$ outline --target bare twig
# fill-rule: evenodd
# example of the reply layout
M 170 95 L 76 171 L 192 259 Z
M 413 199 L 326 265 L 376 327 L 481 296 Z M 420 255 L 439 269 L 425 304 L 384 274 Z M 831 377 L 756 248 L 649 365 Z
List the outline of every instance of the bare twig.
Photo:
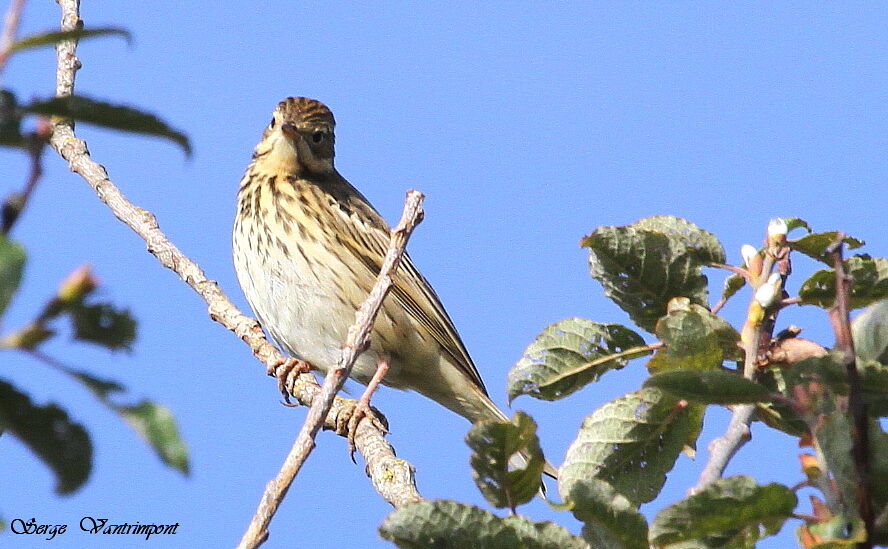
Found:
M 375 284 L 365 301 L 357 312 L 355 323 L 349 328 L 346 342 L 341 351 L 337 366 L 329 370 L 325 378 L 320 396 L 314 401 L 302 427 L 278 475 L 268 483 L 258 508 L 238 547 L 244 549 L 257 547 L 263 543 L 268 535 L 267 527 L 295 477 L 314 446 L 314 439 L 330 408 L 335 396 L 341 389 L 349 375 L 356 360 L 369 344 L 371 329 L 385 297 L 392 285 L 392 277 L 399 263 L 410 235 L 423 216 L 421 204 L 424 196 L 417 191 L 408 191 L 401 220 L 392 232 L 389 248 Z M 370 424 L 369 418 L 364 418 L 358 428 Z
M 10 54 L 10 49 L 15 40 L 21 16 L 26 0 L 12 0 L 9 8 L 5 16 L 3 29 L 0 38 L 0 73 L 2 73 Z
M 828 251 L 832 256 L 835 273 L 836 302 L 829 312 L 830 321 L 836 338 L 835 349 L 842 354 L 842 361 L 846 369 L 849 387 L 848 392 L 848 406 L 852 419 L 852 454 L 856 477 L 856 491 L 858 511 L 866 529 L 866 540 L 855 545 L 859 549 L 868 549 L 873 546 L 871 541 L 875 518 L 871 500 L 871 480 L 869 458 L 869 423 L 866 404 L 863 400 L 859 374 L 857 368 L 856 357 L 850 323 L 848 297 L 853 279 L 845 272 L 842 253 L 844 236 L 840 233 Z
M 160 229 L 153 214 L 132 204 L 109 178 L 105 168 L 91 159 L 85 142 L 75 136 L 71 120 L 55 121 L 50 144 L 68 163 L 70 169 L 82 177 L 116 216 L 145 241 L 148 249 L 164 266 L 172 270 L 208 304 L 209 316 L 243 340 L 255 355 L 266 367 L 275 368 L 284 362 L 284 357 L 265 337 L 259 324 L 239 311 L 213 280 L 208 280 L 202 269 L 175 246 Z M 412 465 L 398 458 L 380 430 L 367 426 L 359 429 L 354 441 L 356 448 L 367 462 L 366 469 L 376 489 L 384 499 L 395 506 L 419 498 L 414 484 Z M 62 41 L 57 46 L 57 96 L 72 95 L 76 71 L 80 66 L 74 41 Z M 310 374 L 295 377 L 288 385 L 288 390 L 301 404 L 310 406 L 320 394 L 320 389 Z M 79 20 L 79 0 L 58 0 L 62 11 L 62 30 L 74 30 Z M 354 401 L 336 398 L 322 428 L 336 430 L 339 413 L 350 409 Z

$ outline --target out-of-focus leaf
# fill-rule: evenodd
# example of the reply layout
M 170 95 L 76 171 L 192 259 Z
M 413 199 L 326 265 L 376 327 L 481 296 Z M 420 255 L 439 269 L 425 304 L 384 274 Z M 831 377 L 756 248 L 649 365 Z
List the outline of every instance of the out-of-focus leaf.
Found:
M 54 335 L 56 333 L 42 324 L 33 322 L 20 329 L 4 336 L 0 341 L 0 349 L 12 349 L 31 350 L 35 349 L 42 343 Z
M 854 308 L 865 307 L 877 301 L 888 297 L 888 259 L 879 257 L 872 257 L 866 254 L 861 254 L 847 258 L 844 262 L 846 273 L 852 277 L 853 281 L 849 294 L 849 307 Z M 825 308 L 829 308 L 833 306 L 836 294 L 835 289 L 835 269 L 824 269 L 816 272 L 803 282 L 799 291 L 799 296 L 804 304 L 812 304 Z
M 398 507 L 389 514 L 379 528 L 380 537 L 391 541 L 401 548 L 418 549 L 423 548 L 436 549 L 495 548 L 552 549 L 589 549 L 583 540 L 572 535 L 561 526 L 548 522 L 534 523 L 521 516 L 512 516 L 501 518 L 487 511 L 474 506 L 446 500 L 426 500 Z
M 112 350 L 122 349 L 130 350 L 136 334 L 136 321 L 127 310 L 118 310 L 113 305 L 105 303 L 75 306 L 69 309 L 73 324 L 76 339 L 88 341 L 104 346 Z
M 855 352 L 859 359 L 866 361 L 872 360 L 888 364 L 888 299 L 884 299 L 873 304 L 857 315 L 851 324 L 854 343 Z
M 596 478 L 607 482 L 636 505 L 652 500 L 659 492 L 678 455 L 693 436 L 699 432 L 702 416 L 699 405 L 688 405 L 657 389 L 644 389 L 622 396 L 605 404 L 584 419 L 577 437 L 568 448 L 564 462 L 559 470 L 559 493 L 570 493 L 572 479 Z
M 129 406 L 122 406 L 118 405 L 114 407 L 124 418 L 152 447 L 164 463 L 187 475 L 189 471 L 187 449 L 179 434 L 174 417 L 166 407 L 144 399 L 140 404 Z
M 632 549 L 645 549 L 649 547 L 647 539 L 648 526 L 645 519 L 638 510 L 626 497 L 618 493 L 609 483 L 593 478 L 569 478 L 559 484 L 560 496 L 570 507 L 571 511 L 575 517 L 585 523 L 583 529 L 583 537 L 595 548 Z M 569 486 L 569 491 L 563 490 Z
M 24 106 L 22 110 L 47 116 L 58 116 L 123 131 L 162 137 L 171 140 L 180 146 L 188 156 L 192 153 L 189 140 L 185 134 L 171 127 L 157 116 L 129 106 L 111 104 L 83 96 L 57 97 L 43 101 L 36 101 Z
M 102 27 L 104 28 L 86 29 L 77 29 L 69 31 L 55 31 L 31 35 L 15 42 L 9 48 L 9 52 L 15 52 L 27 49 L 50 45 L 66 40 L 77 40 L 88 38 L 107 36 L 120 36 L 126 39 L 129 44 L 132 40 L 132 37 L 128 30 L 112 27 Z
M 623 309 L 638 326 L 649 331 L 653 330 L 657 320 L 666 313 L 666 304 L 674 297 L 685 296 L 698 305 L 707 306 L 707 278 L 701 272 L 701 267 L 711 263 L 725 263 L 725 254 L 722 246 L 714 235 L 683 219 L 669 216 L 653 216 L 627 226 L 601 226 L 581 240 L 581 245 L 590 249 L 590 274 L 601 283 L 607 296 Z
M 20 283 L 25 262 L 26 256 L 22 247 L 18 244 L 6 238 L 5 235 L 0 234 L 0 316 L 4 312 Z
M 623 368 L 630 358 L 650 353 L 646 348 L 631 356 L 615 355 L 644 345 L 644 341 L 638 334 L 618 324 L 602 324 L 579 318 L 569 318 L 547 326 L 525 350 L 523 355 L 509 372 L 507 388 L 510 403 L 516 396 L 526 394 L 542 400 L 554 400 L 569 395 L 589 383 L 598 380 L 607 370 Z
M 472 474 L 476 484 L 489 503 L 496 507 L 514 509 L 518 505 L 528 502 L 540 490 L 541 476 L 545 462 L 536 432 L 536 425 L 532 418 L 521 411 L 516 411 L 511 421 L 482 421 L 474 424 L 466 435 L 466 441 L 473 452 L 470 459 Z M 521 461 L 521 466 L 510 467 L 510 461 Z M 512 460 L 512 456 L 518 454 L 523 457 L 519 460 Z
M 677 397 L 705 404 L 718 404 L 725 405 L 760 402 L 769 400 L 771 392 L 763 386 L 733 373 L 721 370 L 711 370 L 707 371 L 680 369 L 668 371 L 651 376 L 644 383 L 643 387 L 652 387 L 666 391 Z
M 888 433 L 883 432 L 877 421 L 871 421 L 869 430 L 870 474 L 870 480 L 871 496 L 876 516 L 888 513 Z M 884 539 L 888 539 L 888 520 L 882 527 Z M 876 543 L 886 543 L 882 541 Z
M 21 114 L 18 108 L 17 98 L 12 91 L 5 89 L 0 89 L 0 145 L 15 147 L 21 147 L 24 143 L 24 138 L 21 133 Z
M 739 359 L 739 351 L 737 345 L 740 336 L 733 327 L 720 317 L 714 315 L 705 308 L 691 303 L 687 298 L 681 297 L 670 301 L 667 315 L 658 320 L 655 331 L 658 338 L 665 344 L 665 348 L 658 350 L 648 363 L 647 368 L 653 373 L 682 368 L 687 369 L 712 369 L 720 367 L 726 358 Z
M 70 370 L 69 373 L 78 380 L 89 388 L 102 402 L 113 408 L 115 405 L 109 399 L 112 394 L 126 392 L 126 387 L 119 383 L 113 380 L 99 378 L 87 372 Z
M 734 476 L 717 480 L 709 485 L 701 492 L 669 506 L 658 512 L 651 525 L 650 536 L 653 545 L 667 547 L 680 542 L 707 538 L 714 535 L 719 536 L 725 544 L 734 538 L 749 539 L 748 534 L 753 533 L 753 541 L 778 532 L 785 520 L 791 516 L 797 503 L 796 495 L 787 487 L 774 483 L 762 486 L 757 485 L 750 476 Z
M 834 478 L 846 512 L 853 515 L 856 508 L 856 490 L 857 484 L 852 457 L 852 442 L 851 425 L 848 417 L 842 411 L 836 410 L 826 415 L 819 423 L 814 433 L 824 457 L 830 472 Z
M 831 231 L 819 233 L 811 233 L 795 240 L 789 240 L 787 243 L 790 248 L 829 265 L 833 264 L 831 256 L 827 253 L 827 249 L 836 242 L 840 235 L 839 231 Z M 865 244 L 864 241 L 848 236 L 843 236 L 842 241 L 849 250 L 859 248 Z
M 53 404 L 42 406 L 35 405 L 26 394 L 20 392 L 7 382 L 0 381 L 0 431 L 6 431 L 14 435 L 29 447 L 31 451 L 47 464 L 53 471 L 56 477 L 56 491 L 61 494 L 71 493 L 80 487 L 88 478 L 92 464 L 92 445 L 86 430 L 79 424 L 72 421 L 66 411 Z
M 822 522 L 808 522 L 800 526 L 796 535 L 805 549 L 848 549 L 858 546 L 858 543 L 865 541 L 866 537 L 865 527 L 860 519 L 852 518 L 840 513 Z M 876 539 L 871 539 L 870 542 L 879 543 Z

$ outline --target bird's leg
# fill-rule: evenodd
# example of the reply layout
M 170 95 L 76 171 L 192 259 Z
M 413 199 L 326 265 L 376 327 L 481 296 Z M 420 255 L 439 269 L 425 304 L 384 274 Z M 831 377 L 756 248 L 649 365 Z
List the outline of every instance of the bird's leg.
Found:
M 267 370 L 268 375 L 276 377 L 278 384 L 278 388 L 284 399 L 283 404 L 287 406 L 298 406 L 298 403 L 293 403 L 290 399 L 291 393 L 290 389 L 294 384 L 299 375 L 310 372 L 312 365 L 306 361 L 292 357 L 288 357 L 280 361 L 270 364 Z
M 348 449 L 353 461 L 355 448 L 354 440 L 357 428 L 361 420 L 366 416 L 380 429 L 387 432 L 387 426 L 381 423 L 377 417 L 376 412 L 370 407 L 370 400 L 373 393 L 389 369 L 389 363 L 387 357 L 382 356 L 377 359 L 377 366 L 374 374 L 361 397 L 357 401 L 348 423 Z

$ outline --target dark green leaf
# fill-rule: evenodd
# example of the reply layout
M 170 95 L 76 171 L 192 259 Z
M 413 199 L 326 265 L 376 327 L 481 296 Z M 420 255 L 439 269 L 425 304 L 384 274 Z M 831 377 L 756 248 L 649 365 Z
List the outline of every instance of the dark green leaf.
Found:
M 565 461 L 559 470 L 559 493 L 570 492 L 571 486 L 562 486 L 571 479 L 596 478 L 607 482 L 636 505 L 652 500 L 657 495 L 680 452 L 699 430 L 702 419 L 699 406 L 683 404 L 673 397 L 656 389 L 642 389 L 606 403 L 584 419 L 577 437 L 567 450 Z
M 24 443 L 54 471 L 56 478 L 56 491 L 61 494 L 71 493 L 80 487 L 87 479 L 91 470 L 92 460 L 92 446 L 86 430 L 79 424 L 72 422 L 66 411 L 53 404 L 42 406 L 35 405 L 26 394 L 22 393 L 6 382 L 0 380 L 0 431 L 7 431 L 14 435 Z
M 888 299 L 879 301 L 868 307 L 855 318 L 851 325 L 856 356 L 863 361 L 876 361 L 888 364 Z
M 156 116 L 128 106 L 112 104 L 82 96 L 69 96 L 67 97 L 58 97 L 43 101 L 35 101 L 23 107 L 24 111 L 50 116 L 58 116 L 114 129 L 166 138 L 178 144 L 188 156 L 192 153 L 188 138 L 181 132 L 172 128 L 166 123 Z
M 445 549 L 484 548 L 562 549 L 588 549 L 588 545 L 579 538 L 573 536 L 562 527 L 549 522 L 534 523 L 521 516 L 500 517 L 474 506 L 445 500 L 425 500 L 401 506 L 390 513 L 379 528 L 379 532 L 382 537 L 395 543 L 398 547 L 414 549 L 426 548 Z
M 560 495 L 576 518 L 584 522 L 583 535 L 593 548 L 604 547 L 618 549 L 645 549 L 649 547 L 647 539 L 648 526 L 645 519 L 628 499 L 614 490 L 610 484 L 593 478 L 567 478 L 559 482 Z
M 48 45 L 52 45 L 65 40 L 81 40 L 79 39 L 113 35 L 120 36 L 126 39 L 129 44 L 132 40 L 131 34 L 125 29 L 110 27 L 105 28 L 87 29 L 79 29 L 68 31 L 56 31 L 37 34 L 28 36 L 13 43 L 8 51 L 15 52 L 27 49 Z
M 883 432 L 877 421 L 871 421 L 869 434 L 870 468 L 870 479 L 871 497 L 873 502 L 875 514 L 888 513 L 888 433 Z M 888 524 L 885 524 L 885 533 L 888 538 Z
M 739 334 L 725 321 L 699 305 L 691 304 L 687 298 L 680 297 L 669 302 L 667 315 L 658 320 L 655 330 L 658 339 L 665 344 L 665 348 L 658 350 L 647 366 L 652 373 L 681 368 L 692 369 L 712 369 L 720 367 L 726 358 L 739 358 L 738 346 Z
M 20 283 L 26 258 L 25 253 L 22 247 L 16 243 L 7 239 L 5 235 L 0 235 L 0 316 L 4 312 Z
M 88 341 L 104 346 L 112 350 L 121 349 L 130 350 L 136 334 L 136 321 L 127 310 L 117 310 L 113 305 L 105 303 L 74 306 L 69 309 L 77 339 Z
M 122 393 L 126 392 L 126 388 L 117 381 L 99 378 L 89 373 L 82 371 L 70 371 L 69 373 L 85 385 L 104 403 L 110 406 L 115 406 L 108 399 L 113 393 Z
M 541 484 L 541 476 L 545 463 L 536 432 L 536 425 L 532 418 L 521 411 L 516 411 L 511 421 L 482 421 L 474 424 L 466 435 L 466 441 L 473 452 L 470 459 L 473 477 L 477 486 L 490 504 L 500 508 L 506 507 L 514 510 L 516 506 L 528 502 L 539 491 Z M 510 468 L 510 461 L 514 466 Z
M 21 133 L 21 116 L 15 94 L 11 91 L 6 89 L 0 89 L 0 145 L 16 147 L 21 147 L 24 143 L 24 138 Z
M 144 400 L 136 406 L 113 406 L 124 418 L 152 447 L 164 463 L 185 474 L 189 472 L 187 449 L 178 432 L 174 417 L 167 408 L 150 401 Z
M 721 370 L 702 371 L 698 370 L 681 369 L 663 372 L 650 377 L 644 382 L 644 387 L 652 387 L 666 391 L 677 397 L 706 404 L 717 404 L 726 405 L 758 402 L 769 400 L 771 392 L 763 386 L 746 379 L 737 374 Z
M 814 433 L 829 470 L 835 480 L 846 513 L 850 515 L 856 515 L 856 488 L 857 484 L 852 457 L 852 441 L 851 424 L 848 417 L 841 411 L 837 410 L 830 413 L 820 420 Z
M 613 356 L 622 352 L 645 345 L 643 339 L 633 331 L 618 324 L 602 324 L 579 318 L 569 318 L 547 326 L 525 350 L 523 355 L 509 372 L 507 386 L 509 401 L 524 393 L 543 400 L 556 400 L 572 393 L 589 383 L 598 380 L 607 370 L 624 368 L 629 358 L 650 354 L 645 348 L 628 356 Z
M 849 294 L 849 304 L 851 308 L 858 308 L 867 306 L 877 301 L 888 297 L 888 259 L 878 257 L 874 258 L 866 254 L 851 256 L 844 261 L 846 273 L 852 277 L 853 281 Z M 799 296 L 804 304 L 812 304 L 825 308 L 829 308 L 833 306 L 836 294 L 835 289 L 835 273 L 833 269 L 824 269 L 816 272 L 804 281 L 799 291 Z
M 888 364 L 872 361 L 865 362 L 861 367 L 858 360 L 858 366 L 861 377 L 861 385 L 863 398 L 867 405 L 867 413 L 872 417 L 884 417 L 888 416 Z
M 651 526 L 650 538 L 654 545 L 665 546 L 684 541 L 698 539 L 713 535 L 719 535 L 729 538 L 746 537 L 751 529 L 755 539 L 777 533 L 785 520 L 791 516 L 797 503 L 796 495 L 787 487 L 774 483 L 759 487 L 752 478 L 747 476 L 735 476 L 717 480 L 709 485 L 701 492 L 669 506 L 658 512 Z
M 674 297 L 685 296 L 698 305 L 707 306 L 707 278 L 701 272 L 701 267 L 710 263 L 724 263 L 725 255 L 722 246 L 714 235 L 685 220 L 669 216 L 653 216 L 627 226 L 610 226 L 600 227 L 581 240 L 581 245 L 590 249 L 590 273 L 604 286 L 605 294 L 613 300 L 643 329 L 651 331 L 659 318 L 665 314 L 668 301 Z
M 790 248 L 829 265 L 833 264 L 831 255 L 827 253 L 827 249 L 836 242 L 840 235 L 839 231 L 828 231 L 830 232 L 814 233 L 808 234 L 798 239 L 787 241 Z M 848 236 L 843 236 L 842 241 L 848 249 L 854 249 L 859 248 L 864 245 L 864 242 L 855 238 Z

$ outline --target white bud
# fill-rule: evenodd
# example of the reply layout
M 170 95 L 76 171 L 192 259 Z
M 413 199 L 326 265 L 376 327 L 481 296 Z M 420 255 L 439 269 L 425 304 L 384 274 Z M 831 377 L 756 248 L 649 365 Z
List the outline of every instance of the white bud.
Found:
M 778 273 L 772 273 L 769 277 L 767 281 L 758 288 L 755 293 L 754 298 L 761 306 L 766 308 L 774 304 L 781 295 L 782 285 L 782 276 Z
M 768 237 L 784 236 L 788 233 L 788 226 L 783 218 L 775 218 L 770 220 L 767 231 Z
M 751 260 L 756 257 L 758 253 L 757 249 L 753 246 L 748 244 L 743 244 L 740 251 L 743 258 L 744 264 L 748 268 Z

